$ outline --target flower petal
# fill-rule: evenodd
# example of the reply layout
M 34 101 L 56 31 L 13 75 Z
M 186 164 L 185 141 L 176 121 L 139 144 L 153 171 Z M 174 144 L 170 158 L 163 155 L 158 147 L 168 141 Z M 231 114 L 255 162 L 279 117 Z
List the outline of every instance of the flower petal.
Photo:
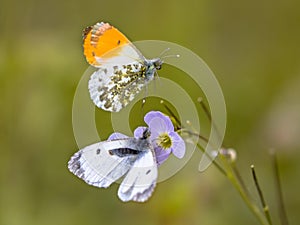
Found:
M 172 141 L 172 151 L 173 153 L 176 157 L 182 159 L 185 154 L 185 143 L 179 134 L 175 132 L 170 132 L 169 135 L 171 137 Z
M 163 121 L 164 121 L 166 129 L 166 131 L 174 131 L 174 127 L 169 117 L 165 115 L 159 111 L 151 111 L 149 112 L 145 115 L 144 120 L 149 127 L 150 127 L 150 124 L 153 119 L 159 118 Z
M 158 111 L 151 111 L 147 113 L 144 117 L 144 121 L 148 124 L 153 118 L 161 116 L 162 113 Z
M 170 147 L 169 149 L 163 149 L 159 147 L 157 147 L 154 149 L 157 163 L 158 166 L 162 164 L 162 163 L 166 161 L 169 156 L 171 152 L 171 151 Z
M 121 133 L 116 132 L 114 133 L 113 133 L 109 136 L 107 140 L 112 141 L 110 140 L 122 139 L 127 138 L 129 137 Z
M 170 125 L 166 123 L 166 119 L 165 121 L 164 119 L 159 117 L 155 117 L 150 121 L 148 125 L 150 130 L 151 134 L 152 137 L 157 138 L 160 134 L 167 133 L 174 131 L 174 130 L 173 126 L 170 131 Z
M 138 139 L 143 137 L 144 132 L 147 128 L 148 127 L 139 126 L 141 127 L 137 127 L 134 132 L 134 137 Z

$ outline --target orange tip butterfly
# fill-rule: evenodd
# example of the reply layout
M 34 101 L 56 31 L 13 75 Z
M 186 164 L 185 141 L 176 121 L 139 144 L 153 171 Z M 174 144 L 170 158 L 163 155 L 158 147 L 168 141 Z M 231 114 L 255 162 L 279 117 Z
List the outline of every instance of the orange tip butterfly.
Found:
M 88 63 L 97 69 L 91 76 L 88 85 L 90 96 L 96 106 L 104 110 L 114 112 L 118 112 L 132 101 L 135 97 L 154 77 L 156 71 L 160 69 L 163 62 L 160 58 L 146 59 L 142 54 L 119 30 L 107 23 L 102 22 L 86 28 L 83 32 L 83 40 L 84 54 Z

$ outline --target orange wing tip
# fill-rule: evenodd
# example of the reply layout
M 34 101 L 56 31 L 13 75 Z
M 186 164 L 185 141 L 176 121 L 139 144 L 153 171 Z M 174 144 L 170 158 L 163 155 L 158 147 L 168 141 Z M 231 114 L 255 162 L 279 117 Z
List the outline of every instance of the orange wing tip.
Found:
M 99 38 L 108 30 L 112 29 L 113 27 L 108 23 L 100 22 L 102 23 L 96 23 L 98 24 L 94 25 L 91 31 L 91 38 L 90 42 L 92 46 L 97 47 L 98 41 L 99 43 Z
M 115 48 L 119 46 L 124 44 L 129 43 L 129 40 L 119 31 L 108 23 L 101 22 L 89 27 L 85 28 L 83 31 L 83 40 L 84 54 L 88 63 L 94 66 L 100 66 L 100 64 L 96 58 L 101 58 L 105 54 Z
M 91 32 L 92 32 L 93 36 L 99 35 L 97 36 L 99 36 L 105 32 L 105 30 L 110 29 L 113 27 L 108 23 L 100 22 L 102 23 L 98 23 L 92 26 L 89 26 L 84 29 L 82 33 L 83 39 L 84 40 L 86 39 L 88 34 Z

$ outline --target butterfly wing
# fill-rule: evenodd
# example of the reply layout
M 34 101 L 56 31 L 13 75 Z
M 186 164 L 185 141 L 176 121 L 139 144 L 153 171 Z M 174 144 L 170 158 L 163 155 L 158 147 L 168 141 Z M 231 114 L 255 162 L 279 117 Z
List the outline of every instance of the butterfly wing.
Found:
M 143 61 L 145 60 L 143 56 L 135 46 L 118 30 L 109 24 L 107 23 L 101 22 L 87 28 L 83 32 L 83 40 L 84 54 L 89 64 L 95 67 L 100 67 L 104 65 L 110 64 L 114 64 L 118 63 L 127 64 L 137 60 L 139 61 Z
M 103 187 L 105 188 L 128 172 L 128 171 L 134 163 L 140 151 L 137 144 L 139 139 L 130 138 L 124 139 L 110 141 L 106 141 L 93 144 L 86 147 L 82 149 L 73 155 L 68 163 L 68 169 L 74 174 L 89 184 L 98 187 Z M 137 152 L 130 152 L 130 154 L 114 154 L 114 150 L 115 151 L 119 149 L 133 149 Z
M 105 65 L 93 73 L 89 81 L 89 88 L 90 96 L 96 106 L 103 109 L 108 111 L 117 112 L 127 105 L 143 88 L 150 81 L 154 78 L 154 70 L 148 69 L 147 65 L 143 63 L 135 62 L 134 63 L 126 64 Z
M 151 195 L 156 185 L 157 175 L 157 167 L 153 148 L 148 139 L 144 139 L 126 138 L 128 139 L 123 139 L 101 142 L 87 146 L 73 155 L 68 163 L 68 167 L 70 171 L 90 185 L 107 188 L 112 183 L 127 173 L 119 188 L 118 193 L 119 198 L 123 201 L 131 201 L 129 200 L 140 202 L 146 201 Z
M 119 188 L 118 193 L 119 198 L 123 201 L 130 201 L 130 200 L 139 202 L 143 202 L 147 200 L 151 196 L 156 184 L 158 174 L 156 162 L 154 152 L 151 145 L 148 145 L 149 149 L 146 151 L 142 151 L 137 158 L 129 171 L 122 182 Z

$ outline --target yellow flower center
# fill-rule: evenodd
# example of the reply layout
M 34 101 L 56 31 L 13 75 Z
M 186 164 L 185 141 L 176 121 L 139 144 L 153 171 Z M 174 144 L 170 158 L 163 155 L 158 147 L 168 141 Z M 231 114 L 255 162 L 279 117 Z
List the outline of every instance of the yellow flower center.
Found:
M 170 137 L 167 133 L 162 133 L 158 138 L 157 142 L 158 146 L 162 147 L 163 149 L 167 149 L 171 147 L 172 145 L 172 141 Z

